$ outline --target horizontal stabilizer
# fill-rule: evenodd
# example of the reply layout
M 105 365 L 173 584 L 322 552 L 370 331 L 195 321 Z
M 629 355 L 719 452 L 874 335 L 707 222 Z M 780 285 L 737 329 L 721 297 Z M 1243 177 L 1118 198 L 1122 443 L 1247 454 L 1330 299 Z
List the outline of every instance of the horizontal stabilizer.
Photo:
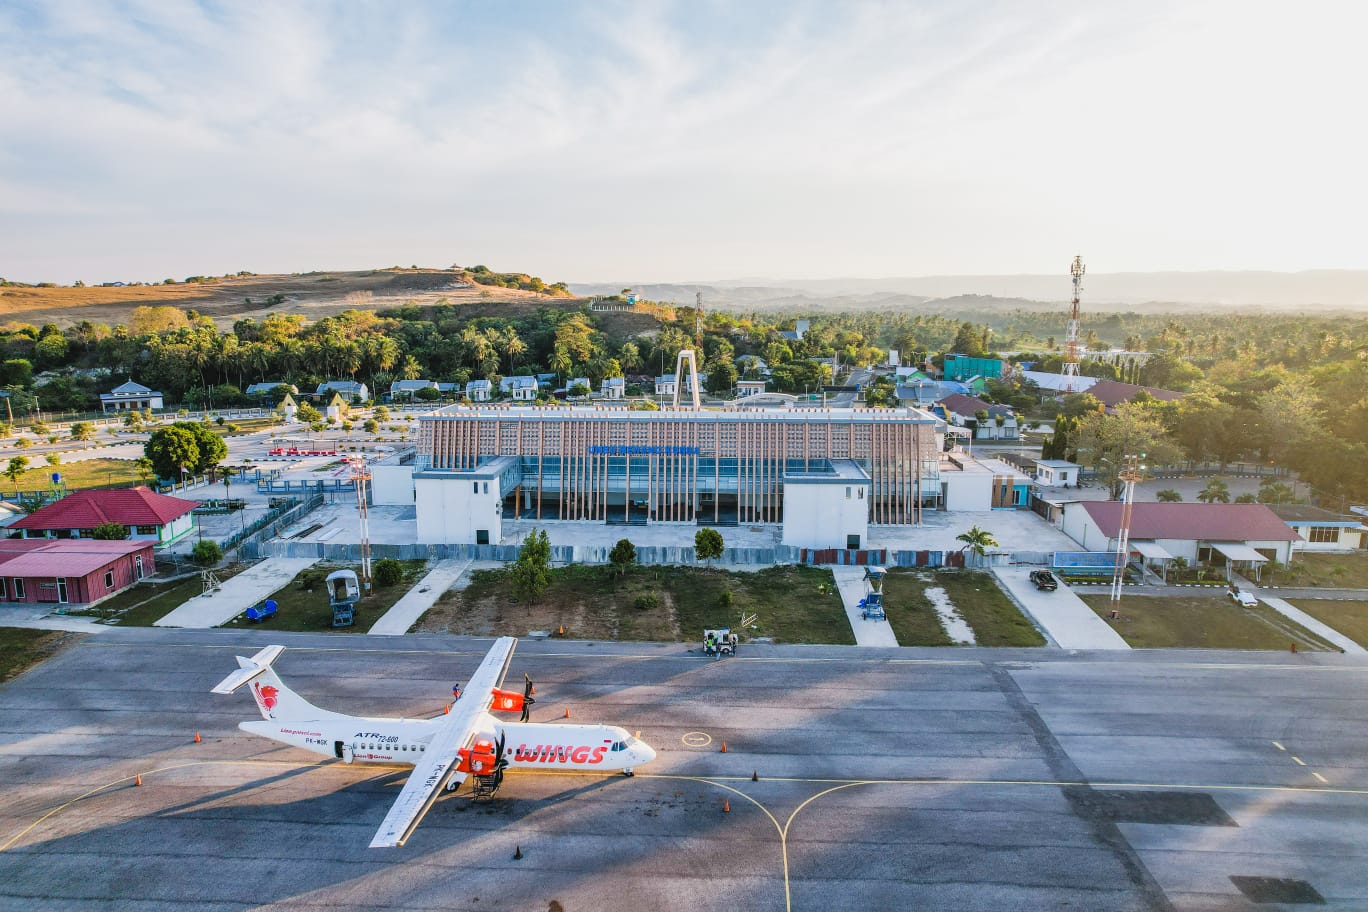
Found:
M 227 677 L 210 691 L 216 694 L 230 694 L 268 669 L 284 650 L 284 646 L 272 645 L 264 648 L 251 658 L 237 657 L 240 669 Z

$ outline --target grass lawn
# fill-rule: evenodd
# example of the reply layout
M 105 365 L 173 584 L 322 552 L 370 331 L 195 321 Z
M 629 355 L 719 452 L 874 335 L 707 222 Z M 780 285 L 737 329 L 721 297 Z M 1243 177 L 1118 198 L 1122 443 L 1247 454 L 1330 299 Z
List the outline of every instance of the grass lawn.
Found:
M 0 682 L 9 680 L 52 655 L 66 643 L 75 639 L 76 635 L 65 632 L 20 628 L 0 627 Z
M 1262 576 L 1265 585 L 1295 587 L 1368 588 L 1368 553 L 1324 554 L 1299 552 L 1293 559 L 1291 573 L 1280 573 L 1267 568 Z
M 1332 648 L 1318 637 L 1262 604 L 1254 609 L 1241 608 L 1225 597 L 1173 597 L 1123 596 L 1120 621 L 1109 620 L 1110 600 L 1106 595 L 1081 595 L 1082 599 L 1101 617 L 1114 627 L 1128 644 L 1137 648 L 1161 648 L 1174 647 L 1230 649 L 1287 650 L 1295 639 L 1299 649 L 1327 650 Z
M 69 613 L 100 617 L 110 624 L 125 626 L 150 626 L 189 599 L 201 594 L 203 590 L 202 580 L 197 574 L 188 578 L 168 583 L 142 582 L 84 611 Z M 215 571 L 220 581 L 226 580 L 241 570 L 239 566 Z
M 906 646 L 943 646 L 952 644 L 941 624 L 939 617 L 924 593 L 927 588 L 941 587 L 974 632 L 979 646 L 1042 646 L 1046 643 L 1043 637 L 1000 589 L 990 574 L 966 570 L 941 570 L 935 571 L 894 568 L 887 573 L 884 585 L 886 611 L 899 644 Z
M 425 574 L 427 568 L 424 560 L 400 561 L 404 574 L 400 583 L 390 587 L 374 586 L 371 595 L 364 595 L 357 603 L 352 627 L 332 628 L 332 612 L 324 583 L 326 575 L 338 569 L 358 569 L 353 565 L 337 565 L 317 564 L 303 571 L 284 587 L 269 596 L 277 602 L 278 610 L 274 616 L 260 623 L 249 621 L 242 615 L 221 626 L 301 631 L 328 631 L 364 633 Z
M 19 453 L 29 459 L 30 467 L 18 480 L 16 487 L 7 476 L 0 476 L 0 484 L 6 491 L 15 490 L 22 492 L 47 491 L 51 472 L 60 472 L 64 483 L 69 490 L 93 488 L 124 488 L 143 483 L 137 479 L 133 461 L 127 460 L 96 458 L 50 466 L 46 464 L 44 456 Z M 7 464 L 7 459 L 0 461 Z
M 774 567 L 753 573 L 680 566 L 631 567 L 624 577 L 614 576 L 609 567 L 576 565 L 552 569 L 550 587 L 538 598 L 522 604 L 515 599 L 505 570 L 476 571 L 467 588 L 446 594 L 417 625 L 418 630 L 484 635 L 524 635 L 531 630 L 566 630 L 566 636 L 578 639 L 632 640 L 701 642 L 704 627 L 736 626 L 741 612 L 758 614 L 757 625 L 742 637 L 770 637 L 782 643 L 854 644 L 854 637 L 829 571 L 799 566 Z
M 1293 605 L 1342 634 L 1368 648 L 1368 600 L 1297 599 L 1288 601 Z

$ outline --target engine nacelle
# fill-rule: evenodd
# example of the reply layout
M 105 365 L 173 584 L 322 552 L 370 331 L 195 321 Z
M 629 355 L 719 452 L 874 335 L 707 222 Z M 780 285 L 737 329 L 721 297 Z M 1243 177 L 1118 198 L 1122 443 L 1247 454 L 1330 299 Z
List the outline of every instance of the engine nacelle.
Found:
M 497 759 L 496 753 L 497 747 L 494 741 L 488 738 L 482 738 L 476 740 L 471 749 L 463 749 L 457 752 L 460 760 L 456 768 L 458 771 L 479 776 L 491 775 L 494 771 Z
M 515 713 L 523 710 L 525 697 L 522 693 L 497 689 L 492 690 L 493 699 L 490 707 L 492 711 Z

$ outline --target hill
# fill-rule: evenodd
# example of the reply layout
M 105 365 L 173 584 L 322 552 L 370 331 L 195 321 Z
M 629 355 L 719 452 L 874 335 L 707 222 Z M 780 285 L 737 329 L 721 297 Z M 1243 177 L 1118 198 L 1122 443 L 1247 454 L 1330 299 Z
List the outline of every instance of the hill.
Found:
M 301 314 L 311 321 L 350 309 L 380 309 L 413 303 L 492 304 L 504 302 L 538 306 L 574 298 L 563 286 L 547 286 L 541 291 L 492 284 L 493 276 L 509 283 L 533 278 L 523 274 L 423 269 L 383 269 L 348 272 L 315 272 L 287 275 L 246 275 L 175 284 L 75 287 L 42 287 L 15 285 L 0 286 L 0 316 L 35 324 L 54 323 L 62 327 L 87 320 L 109 324 L 127 323 L 134 308 L 141 306 L 171 306 L 198 311 L 225 329 L 243 315 L 260 319 L 272 313 Z

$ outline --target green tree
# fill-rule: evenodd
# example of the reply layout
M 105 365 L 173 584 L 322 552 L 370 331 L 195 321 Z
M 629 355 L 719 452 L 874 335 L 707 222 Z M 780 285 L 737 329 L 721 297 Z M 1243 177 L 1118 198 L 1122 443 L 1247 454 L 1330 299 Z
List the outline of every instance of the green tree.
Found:
M 724 543 L 721 534 L 715 528 L 705 527 L 698 530 L 695 535 L 695 544 L 696 558 L 705 560 L 709 569 L 712 560 L 722 556 L 724 549 Z
M 384 406 L 378 406 L 374 408 L 372 415 L 375 420 L 382 423 L 388 421 L 390 417 L 390 410 Z
M 364 421 L 363 428 L 365 432 L 373 435 L 379 431 L 379 423 L 373 418 Z
M 1208 504 L 1217 502 L 1224 503 L 1230 503 L 1231 497 L 1228 483 L 1221 478 L 1212 478 L 1198 494 L 1197 499 Z
M 53 466 L 60 465 L 62 460 L 60 453 L 53 452 L 45 455 L 45 460 L 48 466 Z
M 536 599 L 550 585 L 550 551 L 549 538 L 544 530 L 537 529 L 531 532 L 524 541 L 520 549 L 518 558 L 510 568 L 510 575 L 514 590 L 520 599 Z
M 140 482 L 145 485 L 152 480 L 154 473 L 154 467 L 152 461 L 145 456 L 135 460 L 134 465 Z
M 129 537 L 128 528 L 123 524 L 115 522 L 106 522 L 98 525 L 92 529 L 91 537 L 100 540 L 123 540 Z
M 20 456 L 10 458 L 4 471 L 4 473 L 10 480 L 12 484 L 17 485 L 19 479 L 27 470 L 29 466 L 29 461 L 27 457 Z
M 1157 492 L 1156 497 L 1159 502 L 1168 503 L 1181 502 L 1183 498 L 1181 494 L 1177 491 L 1172 489 L 1165 489 Z
M 985 335 L 984 329 L 976 326 L 971 322 L 965 321 L 960 324 L 955 337 L 948 350 L 951 353 L 961 354 L 970 357 L 983 357 L 986 353 L 983 342 Z
M 202 567 L 208 568 L 216 565 L 223 559 L 223 551 L 216 542 L 210 539 L 205 539 L 198 542 L 191 551 L 191 558 L 194 563 Z
M 1139 455 L 1150 465 L 1166 465 L 1179 461 L 1182 452 L 1168 437 L 1154 410 L 1135 403 L 1123 403 L 1115 409 L 1115 414 L 1093 413 L 1080 418 L 1073 439 L 1079 461 L 1094 467 L 1100 480 L 1106 483 L 1111 499 L 1119 499 L 1124 486 L 1119 476 L 1126 456 Z
M 629 540 L 624 538 L 618 541 L 611 550 L 609 556 L 610 563 L 618 576 L 624 576 L 630 566 L 636 562 L 636 550 L 634 544 Z
M 975 525 L 968 530 L 956 536 L 956 540 L 965 543 L 961 550 L 970 550 L 980 558 L 984 556 L 988 548 L 998 547 L 998 543 L 991 533 Z
M 91 439 L 95 434 L 94 426 L 89 422 L 75 422 L 70 427 L 70 435 L 72 439 L 79 441 L 83 441 Z
M 386 558 L 375 562 L 373 569 L 373 578 L 377 586 L 386 587 L 391 587 L 401 582 L 403 578 L 403 566 L 395 559 Z
M 322 419 L 322 414 L 317 408 L 306 402 L 299 404 L 296 411 L 296 419 L 306 424 L 311 424 Z
M 180 422 L 171 426 L 155 430 L 144 447 L 144 458 L 148 459 L 157 476 L 161 478 L 180 480 L 182 476 L 182 468 L 191 472 L 200 459 L 198 442 L 194 434 L 185 429 Z

